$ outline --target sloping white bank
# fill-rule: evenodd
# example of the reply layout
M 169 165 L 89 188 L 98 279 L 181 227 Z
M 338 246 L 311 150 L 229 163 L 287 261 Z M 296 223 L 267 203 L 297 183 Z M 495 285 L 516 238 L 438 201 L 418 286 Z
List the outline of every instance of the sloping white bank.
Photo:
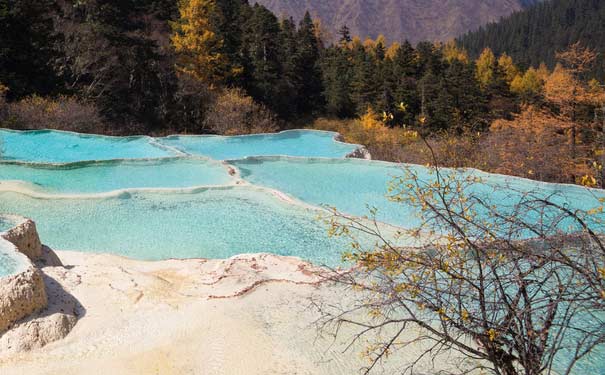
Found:
M 244 255 L 225 260 L 174 260 L 155 262 L 138 261 L 110 255 L 96 255 L 67 252 L 57 252 L 66 267 L 47 267 L 43 271 L 82 305 L 81 317 L 71 333 L 63 340 L 52 343 L 39 350 L 17 354 L 0 352 L 0 371 L 3 375 L 80 374 L 146 375 L 153 374 L 171 375 L 192 374 L 218 375 L 317 374 L 346 375 L 355 373 L 366 363 L 358 354 L 363 348 L 363 343 L 344 351 L 348 343 L 347 331 L 335 342 L 329 337 L 318 337 L 313 323 L 317 312 L 309 308 L 309 297 L 329 301 L 351 299 L 350 292 L 320 283 L 314 273 L 316 267 L 299 259 L 264 254 Z M 431 358 L 419 364 L 418 369 L 432 374 Z M 400 362 L 392 361 L 384 371 L 392 374 Z M 418 352 L 406 349 L 403 358 L 413 359 Z M 439 363 L 442 368 L 452 358 L 444 354 Z M 418 332 L 410 329 L 405 337 L 413 338 Z

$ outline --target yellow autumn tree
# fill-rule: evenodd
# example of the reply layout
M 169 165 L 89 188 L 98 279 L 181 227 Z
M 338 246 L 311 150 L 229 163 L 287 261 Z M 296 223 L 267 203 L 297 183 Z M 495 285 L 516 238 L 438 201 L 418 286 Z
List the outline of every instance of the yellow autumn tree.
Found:
M 458 47 L 454 40 L 450 40 L 443 45 L 443 55 L 445 60 L 449 62 L 456 60 L 460 61 L 464 63 L 468 63 L 469 59 L 467 51 L 463 48 Z
M 598 177 L 598 181 L 595 181 L 595 185 L 605 188 L 605 85 L 601 84 L 597 79 L 591 79 L 588 84 L 588 93 L 587 97 L 589 102 L 595 107 L 595 127 L 597 131 L 595 139 L 595 144 L 593 147 L 593 172 Z
M 545 63 L 541 63 L 536 71 L 538 75 L 538 76 L 544 83 L 550 74 L 551 73 L 549 69 L 546 65 Z
M 355 49 L 360 47 L 363 46 L 363 42 L 361 40 L 359 36 L 353 36 L 352 39 L 353 40 L 349 43 L 350 49 Z
M 318 18 L 314 18 L 313 20 L 314 30 L 314 34 L 318 41 L 324 42 L 333 39 L 333 36 L 329 29 L 323 25 L 322 21 Z
M 600 83 L 597 79 L 591 79 L 588 83 L 587 97 L 590 102 L 596 106 L 605 107 L 605 85 Z
M 179 19 L 172 24 L 173 30 L 171 41 L 177 55 L 177 67 L 178 71 L 193 77 L 212 86 L 223 79 L 227 73 L 225 67 L 227 66 L 225 57 L 221 52 L 223 41 L 215 32 L 211 26 L 210 19 L 215 10 L 216 5 L 214 0 L 182 0 L 179 5 Z
M 556 105 L 559 109 L 560 117 L 568 123 L 570 151 L 573 159 L 577 154 L 577 129 L 578 125 L 576 119 L 578 105 L 587 99 L 587 93 L 583 84 L 573 75 L 571 71 L 565 68 L 561 65 L 557 65 L 552 73 L 545 82 L 545 96 L 547 100 Z
M 394 42 L 389 47 L 386 52 L 386 57 L 391 58 L 389 59 L 394 59 L 398 52 L 401 47 L 400 43 Z
M 523 74 L 518 73 L 510 83 L 511 91 L 516 94 L 520 96 L 523 101 L 528 101 L 538 96 L 542 93 L 544 83 L 538 71 L 534 68 L 530 68 Z
M 596 60 L 596 53 L 590 49 L 582 47 L 578 42 L 570 46 L 567 50 L 557 53 L 557 58 L 560 62 L 546 81 L 545 86 L 545 95 L 546 99 L 558 107 L 561 119 L 566 122 L 568 131 L 570 148 L 570 158 L 584 164 L 587 160 L 582 160 L 586 155 L 585 150 L 579 148 L 586 148 L 586 145 L 578 145 L 578 140 L 579 128 L 585 125 L 577 119 L 578 107 L 583 104 L 590 103 L 590 97 L 587 85 L 581 78 L 582 74 L 589 70 Z
M 489 84 L 493 82 L 495 74 L 494 67 L 496 62 L 496 58 L 494 54 L 490 48 L 485 48 L 479 57 L 476 62 L 476 77 L 482 88 L 486 88 Z
M 363 45 L 366 50 L 366 51 L 370 51 L 374 49 L 377 43 L 372 39 L 368 37 L 363 41 Z
M 515 65 L 511 57 L 504 52 L 498 59 L 498 64 L 502 69 L 504 73 L 505 79 L 509 85 L 519 73 L 519 71 Z
M 566 121 L 553 115 L 548 111 L 535 106 L 525 105 L 520 113 L 514 116 L 513 120 L 499 119 L 492 123 L 489 133 L 483 141 L 485 150 L 484 154 L 490 171 L 497 173 L 513 175 L 545 181 L 556 181 L 575 182 L 575 176 L 583 174 L 587 171 L 583 164 L 577 164 L 575 160 L 571 158 L 569 153 L 561 152 L 562 146 L 566 143 L 567 139 L 565 132 L 569 125 Z
M 548 100 L 560 106 L 562 111 L 568 111 L 572 100 L 578 100 L 586 94 L 584 89 L 580 82 L 577 82 L 571 72 L 560 64 L 559 63 L 548 77 L 545 83 L 545 93 Z

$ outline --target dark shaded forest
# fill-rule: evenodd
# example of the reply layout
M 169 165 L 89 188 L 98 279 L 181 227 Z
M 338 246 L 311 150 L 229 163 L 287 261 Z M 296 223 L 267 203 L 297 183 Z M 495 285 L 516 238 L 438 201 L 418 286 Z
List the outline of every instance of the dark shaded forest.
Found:
M 574 44 L 579 34 L 574 31 L 581 19 L 592 20 L 581 29 L 593 28 L 595 39 L 604 32 L 594 17 L 588 15 L 593 8 L 603 10 L 598 1 L 576 0 L 543 4 L 463 38 L 471 53 L 453 41 L 446 43 L 423 42 L 413 45 L 405 40 L 387 45 L 384 37 L 363 40 L 341 27 L 334 44 L 325 44 L 321 25 L 306 14 L 299 23 L 290 18 L 279 18 L 261 5 L 251 5 L 245 0 L 97 0 L 75 1 L 58 0 L 0 0 L 0 126 L 19 129 L 46 128 L 121 135 L 184 133 L 245 134 L 300 127 L 334 130 L 343 134 L 346 140 L 367 145 L 375 158 L 424 164 L 434 162 L 453 167 L 471 167 L 543 180 L 583 183 L 593 186 L 605 184 L 601 121 L 605 116 L 603 88 L 598 80 L 590 80 L 603 61 L 590 46 L 595 40 Z M 551 43 L 539 39 L 540 27 L 526 35 L 545 53 L 513 45 L 480 49 L 479 35 L 497 35 L 508 40 L 527 31 L 518 29 L 514 23 L 539 11 L 549 15 L 563 6 L 575 10 L 559 41 Z M 514 57 L 519 50 L 526 51 L 531 57 Z M 560 35 L 558 29 L 544 33 Z
M 526 10 L 514 14 L 498 22 L 482 27 L 459 38 L 458 43 L 464 48 L 468 50 L 471 56 L 477 57 L 485 48 L 489 47 L 497 54 L 506 53 L 513 57 L 517 65 L 527 68 L 531 66 L 537 67 L 543 62 L 550 68 L 554 68 L 556 61 L 555 52 L 565 49 L 571 44 L 580 41 L 585 45 L 597 50 L 600 54 L 590 75 L 602 80 L 605 76 L 605 58 L 604 54 L 605 38 L 605 2 L 598 0 L 553 0 L 539 3 Z
M 77 2 L 47 0 L 39 2 L 4 0 L 0 6 L 1 29 L 0 81 L 7 89 L 6 100 L 13 102 L 34 96 L 47 97 L 67 96 L 95 106 L 99 113 L 99 122 L 104 122 L 117 133 L 146 132 L 164 130 L 200 132 L 212 131 L 204 119 L 217 95 L 216 87 L 237 88 L 263 106 L 261 117 L 271 119 L 265 108 L 274 113 L 276 122 L 298 122 L 321 115 L 349 118 L 363 114 L 370 107 L 389 118 L 389 125 L 415 125 L 422 111 L 431 129 L 485 128 L 489 120 L 487 103 L 495 96 L 510 96 L 499 76 L 483 91 L 475 77 L 475 69 L 472 63 L 444 58 L 442 48 L 426 41 L 415 48 L 407 41 L 388 49 L 383 40 L 353 40 L 346 29 L 341 30 L 338 44 L 326 48 L 321 41 L 321 31 L 307 14 L 298 25 L 291 19 L 279 19 L 265 8 L 239 0 L 200 1 L 198 6 L 209 6 L 195 17 L 208 19 L 207 28 L 215 34 L 215 42 L 177 50 L 171 35 L 179 33 L 179 26 L 192 21 L 182 17 L 175 1 L 150 1 L 140 0 L 112 1 L 96 0 Z M 216 57 L 214 66 L 197 66 L 192 69 L 206 72 L 204 76 L 184 73 L 188 68 L 178 69 L 192 53 Z M 193 32 L 183 33 L 183 37 L 191 39 Z

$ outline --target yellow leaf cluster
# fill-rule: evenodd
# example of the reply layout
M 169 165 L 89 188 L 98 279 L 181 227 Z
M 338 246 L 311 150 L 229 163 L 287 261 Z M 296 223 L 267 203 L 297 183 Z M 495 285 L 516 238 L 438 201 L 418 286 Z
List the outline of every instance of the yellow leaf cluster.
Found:
M 509 85 L 513 81 L 515 77 L 519 75 L 519 71 L 515 65 L 514 66 L 513 60 L 510 56 L 504 53 L 498 58 L 498 64 L 502 69 L 504 73 L 506 80 Z
M 443 56 L 446 61 L 451 62 L 457 60 L 464 63 L 468 63 L 469 61 L 468 52 L 464 48 L 460 48 L 453 40 L 451 40 L 444 44 L 443 49 Z
M 174 31 L 171 41 L 177 55 L 177 68 L 180 72 L 190 75 L 198 80 L 212 85 L 223 78 L 226 59 L 221 52 L 223 41 L 215 32 L 210 23 L 210 19 L 215 10 L 215 0 L 185 0 L 180 3 L 179 8 L 180 19 L 172 24 Z
M 489 340 L 493 342 L 497 337 L 497 333 L 495 329 L 492 328 L 487 331 L 487 334 L 489 338 Z
M 512 92 L 522 96 L 538 95 L 542 92 L 544 83 L 538 71 L 534 68 L 530 68 L 522 75 L 518 73 L 512 80 L 510 83 L 510 87 Z
M 583 175 L 580 181 L 581 185 L 588 187 L 596 187 L 597 185 L 597 181 L 595 177 L 591 175 Z
M 482 88 L 489 86 L 489 84 L 493 82 L 494 78 L 494 72 L 493 68 L 496 62 L 496 58 L 494 54 L 490 48 L 486 48 L 479 57 L 476 62 L 476 77 Z

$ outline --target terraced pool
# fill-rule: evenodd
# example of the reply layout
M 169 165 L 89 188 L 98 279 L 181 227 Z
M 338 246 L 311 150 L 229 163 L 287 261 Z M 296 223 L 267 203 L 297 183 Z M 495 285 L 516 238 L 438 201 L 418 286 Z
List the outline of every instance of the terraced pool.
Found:
M 319 131 L 305 131 L 295 130 L 272 134 L 268 134 L 228 137 L 218 136 L 175 136 L 157 139 L 161 144 L 172 147 L 182 152 L 199 155 L 204 155 L 217 160 L 238 159 L 253 156 L 269 156 L 282 155 L 302 157 L 342 158 L 356 150 L 358 146 L 335 141 L 335 133 Z
M 17 131 L 0 129 L 1 151 L 2 159 L 27 162 L 50 163 L 68 163 L 73 162 L 124 159 L 157 158 L 184 155 L 199 155 L 219 160 L 243 158 L 251 156 L 268 155 L 283 155 L 307 157 L 341 158 L 356 150 L 359 146 L 339 142 L 334 139 L 337 134 L 330 132 L 298 130 L 286 131 L 274 134 L 229 137 L 215 136 L 173 136 L 162 138 L 154 138 L 145 136 L 133 137 L 113 137 L 94 135 L 87 135 L 69 132 L 47 130 L 29 131 Z
M 33 198 L 23 194 L 10 192 L 0 193 L 3 209 L 12 212 L 18 212 L 35 220 L 41 239 L 58 249 L 98 252 L 111 252 L 139 259 L 154 260 L 177 258 L 226 258 L 243 253 L 273 252 L 282 255 L 291 255 L 335 265 L 339 263 L 339 254 L 347 245 L 344 240 L 338 241 L 328 238 L 324 225 L 316 219 L 320 212 L 285 203 L 268 192 L 252 187 L 234 187 L 228 188 L 203 189 L 186 193 L 157 192 L 137 193 L 121 193 L 113 196 L 94 198 Z
M 5 130 L 0 130 L 0 135 L 3 160 L 15 160 L 27 162 L 52 163 L 64 163 L 91 160 L 129 159 L 140 158 L 151 158 L 175 156 L 176 152 L 159 147 L 151 142 L 151 137 L 125 137 L 121 138 L 92 135 L 85 135 L 68 132 L 54 131 L 28 131 L 24 132 Z
M 52 164 L 38 164 L 10 162 L 0 162 L 0 185 L 4 181 L 18 181 L 23 183 L 32 190 L 42 193 L 72 194 L 87 193 L 99 193 L 125 189 L 140 188 L 182 188 L 211 185 L 228 185 L 233 184 L 235 179 L 229 173 L 228 167 L 220 162 L 199 158 L 181 158 L 174 158 L 120 160 L 85 162 L 78 162 L 58 165 Z
M 276 134 L 238 137 L 195 136 L 149 137 L 104 137 L 52 131 L 21 132 L 0 129 L 0 212 L 26 216 L 35 220 L 42 240 L 55 249 L 114 253 L 139 259 L 154 260 L 174 258 L 224 258 L 243 253 L 269 252 L 300 257 L 320 264 L 341 265 L 340 253 L 349 248 L 347 240 L 328 238 L 326 224 L 318 218 L 327 214 L 320 206 L 328 205 L 355 216 L 367 215 L 369 206 L 377 208 L 377 217 L 387 232 L 394 231 L 392 226 L 410 228 L 418 225 L 417 211 L 387 199 L 387 186 L 393 177 L 405 175 L 405 167 L 427 182 L 434 178 L 426 168 L 344 158 L 360 146 L 336 142 L 334 133 L 310 131 L 289 131 Z M 461 171 L 448 170 L 443 173 L 480 177 L 482 182 L 469 188 L 488 202 L 504 207 L 529 192 L 554 199 L 571 210 L 587 210 L 600 205 L 603 193 L 574 186 L 546 184 L 471 170 Z M 0 240 L 0 277 L 14 273 L 19 267 L 18 260 Z M 604 373 L 605 363 L 586 359 L 580 366 L 581 372 Z M 15 224 L 0 219 L 0 233 Z
M 377 219 L 383 223 L 406 228 L 416 227 L 419 223 L 416 213 L 412 208 L 387 199 L 387 186 L 393 177 L 405 175 L 404 168 L 417 174 L 420 179 L 428 181 L 434 178 L 425 167 L 343 158 L 360 147 L 335 141 L 335 133 L 310 131 L 288 131 L 271 135 L 231 137 L 199 136 L 177 136 L 164 138 L 136 137 L 117 138 L 51 131 L 24 132 L 0 130 L 4 153 L 0 165 L 0 211 L 31 217 L 37 221 L 43 239 L 55 248 L 89 251 L 112 251 L 136 258 L 151 259 L 200 257 L 221 258 L 243 252 L 274 252 L 285 255 L 296 255 L 317 263 L 339 264 L 340 254 L 347 245 L 326 237 L 326 225 L 317 219 L 323 205 L 332 206 L 345 213 L 357 216 L 367 215 L 371 206 L 377 209 Z M 504 206 L 530 191 L 555 198 L 572 209 L 590 209 L 600 204 L 601 193 L 573 186 L 537 183 L 532 181 L 488 174 L 474 170 L 460 171 L 449 170 L 443 173 L 479 176 L 483 182 L 470 187 L 488 202 Z M 273 156 L 249 156 L 254 153 Z M 117 193 L 128 189 L 129 194 Z
M 390 200 L 388 187 L 393 178 L 400 178 L 412 173 L 423 183 L 432 183 L 436 178 L 430 170 L 422 166 L 389 163 L 356 159 L 320 159 L 281 157 L 254 157 L 230 162 L 240 170 L 241 177 L 251 183 L 279 190 L 305 202 L 317 205 L 326 205 L 355 216 L 367 215 L 371 206 L 377 208 L 376 220 L 405 228 L 416 228 L 420 223 L 416 211 L 410 207 Z M 523 195 L 530 193 L 535 196 L 544 198 L 573 209 L 589 210 L 601 206 L 600 198 L 604 198 L 605 194 L 599 191 L 586 189 L 578 186 L 540 183 L 534 181 L 506 176 L 490 174 L 475 170 L 442 170 L 443 174 L 458 174 L 461 179 L 476 178 L 483 182 L 467 186 L 467 193 L 480 198 L 491 205 L 497 204 L 501 209 L 514 205 L 521 200 Z

